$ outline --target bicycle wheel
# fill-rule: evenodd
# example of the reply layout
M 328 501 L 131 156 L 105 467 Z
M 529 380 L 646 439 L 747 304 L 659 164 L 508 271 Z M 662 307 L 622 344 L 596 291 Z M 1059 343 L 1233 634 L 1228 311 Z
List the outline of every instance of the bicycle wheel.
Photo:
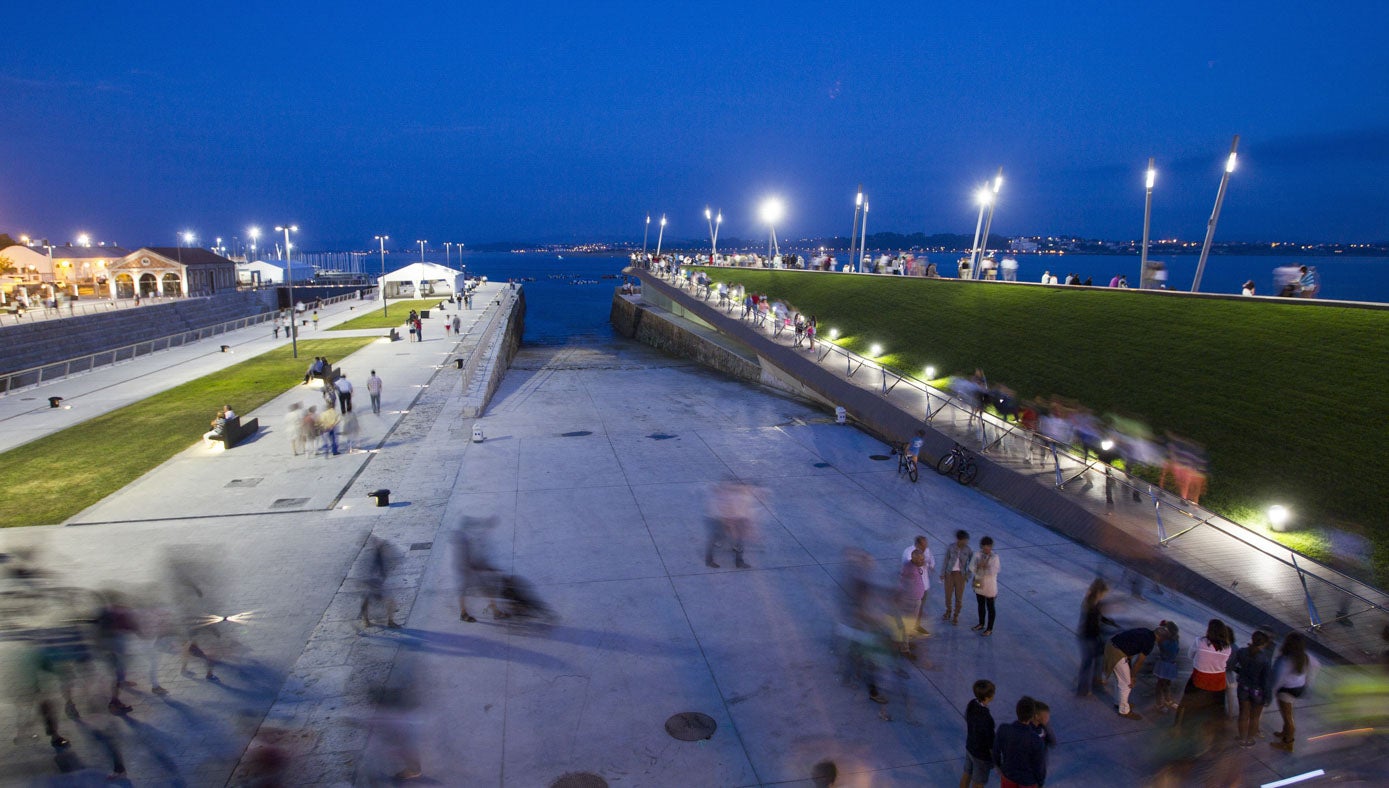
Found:
M 936 466 L 937 472 L 942 475 L 950 475 L 956 467 L 957 455 L 952 452 L 941 457 Z
M 907 466 L 909 478 L 914 483 L 918 481 L 919 477 L 919 464 L 916 462 L 910 462 Z
M 967 486 L 972 484 L 977 476 L 978 469 L 975 463 L 972 459 L 966 459 L 959 469 L 957 476 L 958 483 Z

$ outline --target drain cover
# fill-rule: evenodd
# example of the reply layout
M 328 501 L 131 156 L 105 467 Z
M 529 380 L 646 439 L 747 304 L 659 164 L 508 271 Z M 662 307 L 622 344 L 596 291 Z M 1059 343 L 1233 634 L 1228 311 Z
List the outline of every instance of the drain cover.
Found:
M 608 784 L 601 776 L 588 772 L 571 772 L 563 775 L 551 783 L 551 788 L 607 788 Z
M 588 436 L 594 434 L 590 431 L 584 430 L 579 431 L 574 431 L 563 433 L 562 432 L 561 437 L 575 437 Z
M 813 464 L 813 467 L 818 468 L 827 468 L 831 467 L 831 464 L 827 462 L 818 462 Z
M 654 433 L 646 437 L 655 440 L 666 440 L 675 438 L 678 436 L 669 434 L 659 433 Z
M 888 455 L 874 454 L 870 455 L 870 459 L 876 461 L 886 461 L 892 458 Z
M 411 543 L 409 550 L 412 551 L 418 551 L 431 550 L 433 546 L 433 542 L 420 542 L 416 543 Z
M 263 478 L 248 478 L 246 479 L 234 479 L 228 482 L 225 486 L 227 488 L 242 488 L 255 487 Z
M 717 724 L 713 718 L 708 715 L 697 712 L 683 712 L 670 717 L 665 724 L 665 729 L 672 737 L 684 741 L 698 741 L 710 739 L 717 728 Z
M 271 505 L 271 509 L 291 508 L 301 506 L 308 502 L 310 498 L 281 498 L 275 500 Z

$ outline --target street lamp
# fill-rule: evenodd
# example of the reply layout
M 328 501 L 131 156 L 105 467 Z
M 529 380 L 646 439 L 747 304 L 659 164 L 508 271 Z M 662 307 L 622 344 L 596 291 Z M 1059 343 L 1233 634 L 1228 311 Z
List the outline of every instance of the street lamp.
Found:
M 383 305 L 383 317 L 388 315 L 388 306 L 385 291 L 385 284 L 386 268 L 384 254 L 384 241 L 389 239 L 389 235 L 378 235 L 373 237 L 379 242 L 382 279 L 379 289 L 380 294 Z
M 90 235 L 83 233 L 78 235 L 77 240 L 77 245 L 85 247 L 91 247 Z
M 642 254 L 645 256 L 647 250 L 647 246 L 649 233 L 649 228 L 651 221 L 650 215 L 648 214 L 645 220 L 645 228 L 644 233 Z
M 784 204 L 778 197 L 769 197 L 764 200 L 760 207 L 761 220 L 769 226 L 769 247 L 768 258 L 770 263 L 779 252 L 775 232 L 775 226 L 783 218 L 785 210 Z
M 852 265 L 858 229 L 860 212 L 865 199 L 861 183 L 856 194 L 854 219 L 851 231 L 850 243 L 848 249 L 848 260 Z
M 975 258 L 978 253 L 979 247 L 979 237 L 982 229 L 985 210 L 992 198 L 992 194 L 986 186 L 979 189 L 976 193 L 976 200 L 979 205 L 979 215 L 977 220 L 975 236 L 971 247 L 969 264 L 971 268 L 971 277 L 973 268 L 975 264 Z
M 1142 287 L 1146 271 L 1149 243 L 1150 218 L 1152 194 L 1155 183 L 1156 173 L 1154 163 L 1154 158 L 1150 157 L 1146 175 L 1146 186 L 1144 219 L 1140 257 L 1140 275 L 1138 281 L 1139 287 Z
M 444 246 L 446 251 L 446 267 L 449 267 L 450 261 L 450 249 L 452 245 L 452 242 L 444 242 Z
M 862 211 L 862 225 L 859 237 L 860 245 L 859 270 L 862 272 L 866 255 L 866 223 L 869 210 L 869 201 L 865 198 Z
M 218 254 L 223 254 L 222 237 L 216 237 L 215 241 Z
M 417 240 L 416 243 L 420 245 L 420 260 L 423 264 L 424 258 L 425 247 L 428 241 L 424 240 Z
M 981 243 L 979 259 L 974 266 L 971 273 L 973 278 L 978 278 L 982 260 L 987 250 L 988 238 L 999 191 L 1001 187 L 1003 168 L 1000 167 L 992 186 L 992 192 L 989 198 L 989 205 L 988 216 L 985 222 Z
M 1216 226 L 1231 173 L 1235 170 L 1237 162 L 1237 147 L 1240 135 L 1234 135 L 1224 172 L 1220 183 L 1212 215 L 1208 221 L 1207 231 L 1203 244 L 1191 292 L 1198 292 L 1202 276 L 1212 242 Z
M 658 246 L 656 252 L 656 259 L 660 258 L 661 249 L 663 241 L 663 235 L 664 229 L 667 223 L 667 217 L 663 214 L 659 223 L 660 225 L 658 235 Z
M 295 225 L 275 226 L 275 232 L 284 232 L 285 245 L 286 279 L 288 286 L 288 297 L 291 317 L 290 326 L 290 331 L 292 343 L 292 357 L 297 359 L 297 322 L 298 316 L 295 311 L 295 303 L 293 293 L 292 260 L 290 256 L 290 232 L 297 232 L 299 228 Z
M 706 207 L 705 214 L 708 223 L 711 236 L 711 252 L 710 265 L 714 264 L 717 251 L 717 230 L 722 221 L 721 210 L 717 216 L 716 220 L 710 208 Z
M 717 241 L 722 221 L 721 209 L 715 216 L 714 235 L 712 248 L 713 256 L 717 256 Z
M 251 241 L 250 247 L 252 259 L 254 258 L 256 253 L 257 241 L 261 233 L 260 227 L 253 226 L 248 229 L 248 235 Z

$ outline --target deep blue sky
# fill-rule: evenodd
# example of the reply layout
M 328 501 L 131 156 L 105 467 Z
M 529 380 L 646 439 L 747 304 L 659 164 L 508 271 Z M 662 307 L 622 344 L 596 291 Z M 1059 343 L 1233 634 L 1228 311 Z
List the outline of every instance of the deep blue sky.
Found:
M 1160 171 L 1153 212 L 1154 237 L 1201 238 L 1232 134 L 1241 133 L 1241 158 L 1222 215 L 1218 239 L 1389 240 L 1389 2 L 1209 2 L 1048 4 L 1033 2 L 871 4 L 776 2 L 671 6 L 660 3 L 137 3 L 34 3 L 12 18 L 1 61 L 0 230 L 68 240 L 82 230 L 129 245 L 167 243 L 184 227 L 205 239 L 287 219 L 303 224 L 305 248 L 364 247 L 381 231 L 403 242 L 640 238 L 644 213 L 669 213 L 673 238 L 703 237 L 705 204 L 723 208 L 726 236 L 762 237 L 754 206 L 763 194 L 779 192 L 790 206 L 780 236 L 848 234 L 856 183 L 871 196 L 870 230 L 974 232 L 973 189 L 1002 164 L 1007 175 L 994 232 L 1137 237 L 1142 227 L 1142 169 L 1154 155 Z

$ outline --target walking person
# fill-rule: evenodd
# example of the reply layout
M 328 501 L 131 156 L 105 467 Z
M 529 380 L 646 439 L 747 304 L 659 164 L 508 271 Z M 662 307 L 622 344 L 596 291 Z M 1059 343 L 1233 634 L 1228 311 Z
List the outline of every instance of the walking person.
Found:
M 960 788 L 982 788 L 987 782 L 994 765 L 993 751 L 996 731 L 994 720 L 988 707 L 995 695 L 996 689 L 993 682 L 981 678 L 973 684 L 973 698 L 967 706 L 965 713 L 967 734 L 964 770 L 960 782 Z
M 986 536 L 980 539 L 980 551 L 973 556 L 969 570 L 973 577 L 972 586 L 975 591 L 979 623 L 971 629 L 980 632 L 984 636 L 990 636 L 993 630 L 996 616 L 995 602 L 998 594 L 998 577 L 1001 567 L 1000 557 L 993 552 L 993 541 L 991 537 Z
M 360 609 L 360 615 L 364 627 L 372 626 L 369 614 L 372 602 L 385 602 L 387 617 L 386 626 L 390 628 L 399 628 L 399 624 L 393 620 L 397 607 L 393 598 L 386 594 L 385 589 L 388 578 L 398 561 L 398 553 L 386 542 L 376 537 L 371 537 L 371 541 L 367 548 L 367 575 L 364 581 L 365 590 Z
M 455 315 L 452 320 L 453 331 L 455 336 L 461 337 L 461 318 L 457 315 Z
M 1160 626 L 1156 629 L 1138 628 L 1121 631 L 1110 638 L 1105 647 L 1105 675 L 1113 674 L 1116 680 L 1117 700 L 1116 709 L 1119 716 L 1138 721 L 1143 717 L 1130 707 L 1129 700 L 1139 668 L 1158 643 L 1167 639 L 1170 635 L 1165 627 Z
M 943 620 L 948 621 L 953 625 L 957 624 L 970 565 L 973 557 L 973 551 L 969 545 L 969 533 L 963 530 L 957 530 L 955 542 L 947 548 L 942 566 L 941 579 L 944 587 L 945 599 L 945 609 Z
M 318 329 L 319 315 L 317 310 L 315 309 L 312 314 L 312 319 L 313 329 L 316 330 Z
M 1260 728 L 1261 715 L 1271 699 L 1269 684 L 1272 678 L 1272 642 L 1267 633 L 1257 630 L 1252 633 L 1249 644 L 1237 651 L 1234 657 L 1235 672 L 1237 676 L 1238 728 L 1238 743 L 1245 748 L 1254 746 L 1256 736 Z
M 919 548 L 911 548 L 910 558 L 902 564 L 898 579 L 897 599 L 898 605 L 894 617 L 898 625 L 898 650 L 903 656 L 914 657 L 910 647 L 913 618 L 918 622 L 914 629 L 924 637 L 929 637 L 930 633 L 920 626 L 920 614 L 925 594 L 924 582 L 926 577 L 924 551 Z
M 382 387 L 382 381 L 373 368 L 367 381 L 367 389 L 370 399 L 373 414 L 379 415 L 380 411 L 380 402 Z
M 285 432 L 288 437 L 293 455 L 298 456 L 304 451 L 303 416 L 301 412 L 301 403 L 295 402 L 290 405 L 283 422 Z
M 331 449 L 331 455 L 335 456 L 339 454 L 338 435 L 338 426 L 340 422 L 340 415 L 332 404 L 328 404 L 317 418 L 318 433 L 322 438 L 320 449 L 326 457 Z
M 352 404 L 353 384 L 349 381 L 346 373 L 343 371 L 333 385 L 336 390 L 341 410 L 344 414 L 352 412 Z
M 1295 739 L 1294 705 L 1299 698 L 1303 697 L 1319 669 L 1319 663 L 1313 656 L 1307 653 L 1305 637 L 1299 632 L 1293 631 L 1286 636 L 1282 644 L 1279 655 L 1273 666 L 1273 677 L 1270 683 L 1283 723 L 1282 730 L 1274 734 L 1275 739 L 1269 746 L 1289 752 L 1293 751 Z
M 1113 621 L 1104 615 L 1104 598 L 1109 588 L 1104 578 L 1097 578 L 1091 584 L 1083 601 L 1078 636 L 1081 658 L 1081 663 L 1076 682 L 1076 696 L 1083 697 L 1090 695 L 1093 688 L 1103 689 L 1103 665 L 1104 643 L 1103 632 L 1106 625 L 1116 626 Z

